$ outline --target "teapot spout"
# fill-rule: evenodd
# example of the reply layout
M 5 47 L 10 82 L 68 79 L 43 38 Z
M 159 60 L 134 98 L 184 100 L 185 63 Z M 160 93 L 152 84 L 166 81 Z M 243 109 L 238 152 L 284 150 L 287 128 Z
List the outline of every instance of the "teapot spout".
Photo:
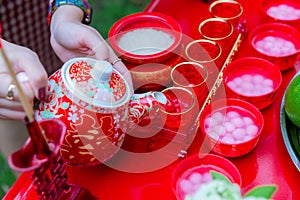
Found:
M 157 105 L 164 105 L 167 103 L 167 99 L 165 95 L 161 92 L 155 91 L 151 91 L 146 93 L 140 94 L 134 94 L 131 96 L 130 105 L 129 103 L 130 109 L 130 114 L 129 114 L 132 121 L 137 124 Z

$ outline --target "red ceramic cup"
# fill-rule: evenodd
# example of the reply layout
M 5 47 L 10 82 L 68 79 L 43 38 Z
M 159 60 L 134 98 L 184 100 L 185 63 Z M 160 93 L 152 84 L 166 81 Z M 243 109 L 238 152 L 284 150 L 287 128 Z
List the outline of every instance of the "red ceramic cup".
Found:
M 221 68 L 223 64 L 222 49 L 220 45 L 215 41 L 204 39 L 200 39 L 198 40 L 194 40 L 187 44 L 187 45 L 185 49 L 185 54 L 189 61 L 195 62 L 199 63 L 207 69 L 209 76 L 210 77 L 206 80 L 215 80 L 216 76 Z
M 115 23 L 111 28 L 108 35 L 108 39 L 110 44 L 122 60 L 131 73 L 135 90 L 145 92 L 151 90 L 161 90 L 167 87 L 171 84 L 171 80 L 169 74 L 172 67 L 182 60 L 181 56 L 182 52 L 182 31 L 180 25 L 172 18 L 161 13 L 147 12 L 141 12 L 126 16 Z
M 200 121 L 200 127 L 205 141 L 212 151 L 220 155 L 227 157 L 238 157 L 244 155 L 248 153 L 254 149 L 260 137 L 264 124 L 264 119 L 262 113 L 253 105 L 245 101 L 237 99 L 230 98 L 226 99 L 220 99 L 212 102 L 204 108 L 201 114 Z
M 260 57 L 272 62 L 282 71 L 292 68 L 296 62 L 299 58 L 300 52 L 300 32 L 295 28 L 289 25 L 284 24 L 280 23 L 266 23 L 268 24 L 263 24 L 256 27 L 249 33 L 248 40 L 254 56 Z
M 201 40 L 195 40 L 191 42 L 186 46 L 185 53 L 188 59 L 194 62 L 197 62 L 202 64 L 206 63 L 215 62 L 220 56 L 222 52 L 222 50 L 219 44 L 213 41 L 204 39 L 199 39 Z
M 259 110 L 268 107 L 273 102 L 282 81 L 282 77 L 281 72 L 277 66 L 270 62 L 264 59 L 255 57 L 244 57 L 236 60 L 228 64 L 224 71 L 223 75 L 223 79 L 225 87 L 228 97 L 241 99 L 247 101 L 252 104 L 256 106 Z
M 223 50 L 227 50 L 231 45 L 231 37 L 233 34 L 234 29 L 231 23 L 223 19 L 219 18 L 210 18 L 201 22 L 198 28 L 199 31 L 203 38 L 217 42 L 221 47 Z
M 180 132 L 184 132 L 188 130 L 193 121 L 192 119 L 195 117 L 197 109 L 196 109 L 195 105 L 195 101 L 196 101 L 193 93 L 189 90 L 185 88 L 179 87 L 169 87 L 162 91 L 162 93 L 166 96 L 167 100 L 167 104 L 159 109 L 159 114 L 161 118 L 161 120 L 165 122 L 164 125 L 163 129 L 168 130 L 175 132 L 180 130 Z
M 300 2 L 297 0 L 265 0 L 261 1 L 261 9 L 264 16 L 269 22 L 275 22 L 284 23 L 295 27 L 299 27 L 300 25 Z
M 204 98 L 202 97 L 206 97 L 208 93 L 208 88 L 206 84 L 206 81 L 208 77 L 208 72 L 206 68 L 202 65 L 198 63 L 194 62 L 183 62 L 178 64 L 174 67 L 173 68 L 171 72 L 171 78 L 173 82 L 174 86 L 181 87 L 188 89 L 192 92 L 197 99 L 196 99 L 199 106 L 203 105 Z
M 217 155 L 211 154 L 207 154 L 205 155 L 193 155 L 185 159 L 178 164 L 175 169 L 172 176 L 172 189 L 177 199 L 178 200 L 184 200 L 185 196 L 186 196 L 187 192 L 181 187 L 182 181 L 189 181 L 194 173 L 197 173 L 206 176 L 212 170 L 221 174 L 228 178 L 230 182 L 234 183 L 240 186 L 242 185 L 241 175 L 235 165 L 225 158 Z M 195 183 L 192 184 L 195 185 Z
M 239 2 L 230 0 L 217 0 L 210 4 L 209 10 L 212 16 L 214 17 L 221 18 L 229 22 L 235 27 L 238 25 L 240 18 L 243 12 L 243 8 L 241 4 Z

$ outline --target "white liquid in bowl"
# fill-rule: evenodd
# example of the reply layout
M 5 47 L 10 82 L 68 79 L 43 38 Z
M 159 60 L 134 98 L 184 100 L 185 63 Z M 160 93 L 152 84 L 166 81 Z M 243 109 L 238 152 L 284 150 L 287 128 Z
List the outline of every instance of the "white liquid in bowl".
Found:
M 163 31 L 157 29 L 151 28 L 139 28 L 141 29 L 137 29 L 126 32 L 120 39 L 118 43 L 118 46 L 123 50 L 130 53 L 138 55 L 150 55 L 154 54 L 159 53 L 167 49 L 174 43 L 174 39 L 173 36 Z

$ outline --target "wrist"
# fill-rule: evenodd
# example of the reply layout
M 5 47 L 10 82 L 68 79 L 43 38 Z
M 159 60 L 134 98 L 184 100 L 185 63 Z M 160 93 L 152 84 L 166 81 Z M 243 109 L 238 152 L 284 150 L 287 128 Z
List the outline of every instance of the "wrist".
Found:
M 91 21 L 92 9 L 90 5 L 87 0 L 50 0 L 49 4 L 50 2 L 48 13 L 48 23 L 49 25 L 55 13 L 59 11 L 64 10 L 65 14 L 59 14 L 60 18 L 62 17 L 63 20 L 73 21 L 74 20 L 78 20 L 78 16 L 80 16 L 80 17 L 79 21 L 85 24 L 89 24 Z M 81 11 L 81 15 L 78 15 L 79 11 Z
M 63 5 L 59 7 L 58 7 L 52 15 L 51 21 L 51 25 L 53 23 L 65 21 L 71 21 L 81 23 L 84 16 L 84 15 L 81 9 L 73 5 Z
M 83 13 L 80 8 L 77 7 L 72 5 L 63 5 L 56 9 L 56 10 L 53 14 L 51 19 L 50 28 L 51 33 L 55 33 L 55 30 L 57 30 L 60 24 L 61 25 L 65 26 L 64 25 L 66 22 L 81 23 L 83 17 Z

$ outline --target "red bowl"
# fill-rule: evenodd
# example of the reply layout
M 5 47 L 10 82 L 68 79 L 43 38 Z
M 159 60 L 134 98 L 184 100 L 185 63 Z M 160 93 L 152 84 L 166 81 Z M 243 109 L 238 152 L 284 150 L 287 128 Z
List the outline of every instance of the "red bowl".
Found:
M 288 24 L 295 27 L 299 27 L 300 23 L 300 1 L 296 0 L 263 0 L 261 3 L 261 8 L 262 12 L 267 20 L 270 22 L 276 22 Z
M 135 13 L 124 17 L 117 21 L 110 29 L 108 34 L 109 38 L 109 42 L 114 50 L 122 56 L 125 60 L 129 60 L 135 63 L 141 63 L 142 61 L 146 61 L 150 62 L 163 60 L 167 57 L 171 56 L 171 52 L 174 52 L 179 46 L 181 44 L 182 34 L 181 26 L 172 18 L 166 15 L 160 13 L 148 12 L 142 12 L 138 13 Z M 130 31 L 136 30 L 143 28 L 151 28 L 162 31 L 171 35 L 175 39 L 171 46 L 164 50 L 158 53 L 154 54 L 141 55 L 128 52 L 124 50 L 120 47 L 118 43 L 122 36 Z
M 236 98 L 244 100 L 254 105 L 259 109 L 262 109 L 267 107 L 273 102 L 282 81 L 282 76 L 281 72 L 277 66 L 270 62 L 266 60 L 261 58 L 251 57 L 243 57 L 245 58 L 240 58 L 228 64 L 224 71 L 223 76 L 224 83 L 228 98 Z
M 185 159 L 178 164 L 175 169 L 172 176 L 172 189 L 177 199 L 178 200 L 183 200 L 186 194 L 180 186 L 180 182 L 183 181 L 189 180 L 190 176 L 195 173 L 198 173 L 202 175 L 208 173 L 212 170 L 222 174 L 227 177 L 229 181 L 238 185 L 241 186 L 242 182 L 240 173 L 234 164 L 225 158 L 217 155 L 211 154 L 204 155 L 193 155 Z
M 150 90 L 161 90 L 171 85 L 172 82 L 169 75 L 172 67 L 183 60 L 182 55 L 183 50 L 182 41 L 182 29 L 178 22 L 166 15 L 160 13 L 150 12 L 141 12 L 126 16 L 117 21 L 111 28 L 108 34 L 108 40 L 111 46 L 120 57 L 126 66 L 130 71 L 132 76 L 134 89 L 138 89 L 142 92 L 146 92 Z M 145 34 L 143 31 L 152 31 L 152 33 Z M 160 42 L 159 38 L 163 38 L 164 43 Z M 150 49 L 149 53 L 141 51 Z M 131 36 L 133 32 L 135 32 L 135 37 Z
M 271 62 L 277 66 L 282 71 L 292 68 L 296 62 L 299 58 L 300 52 L 300 32 L 295 28 L 289 25 L 280 23 L 269 23 L 263 24 L 258 26 L 251 31 L 248 37 L 248 41 L 255 56 L 263 58 Z M 281 54 L 266 53 L 266 51 L 272 51 L 269 49 L 276 50 L 280 50 L 280 52 L 283 52 L 282 45 L 279 47 L 275 47 L 277 41 L 278 44 L 278 39 L 288 42 L 292 45 L 294 50 L 291 53 Z M 270 50 L 262 51 L 258 44 L 262 44 L 262 41 L 264 41 L 264 46 Z M 272 39 L 268 42 L 266 38 Z
M 201 114 L 200 121 L 200 126 L 202 133 L 205 138 L 204 140 L 212 151 L 220 155 L 227 157 L 238 157 L 244 155 L 248 153 L 254 149 L 260 137 L 264 124 L 264 119 L 262 113 L 253 105 L 243 100 L 231 98 L 226 99 L 221 99 L 214 101 L 210 104 L 205 107 Z

